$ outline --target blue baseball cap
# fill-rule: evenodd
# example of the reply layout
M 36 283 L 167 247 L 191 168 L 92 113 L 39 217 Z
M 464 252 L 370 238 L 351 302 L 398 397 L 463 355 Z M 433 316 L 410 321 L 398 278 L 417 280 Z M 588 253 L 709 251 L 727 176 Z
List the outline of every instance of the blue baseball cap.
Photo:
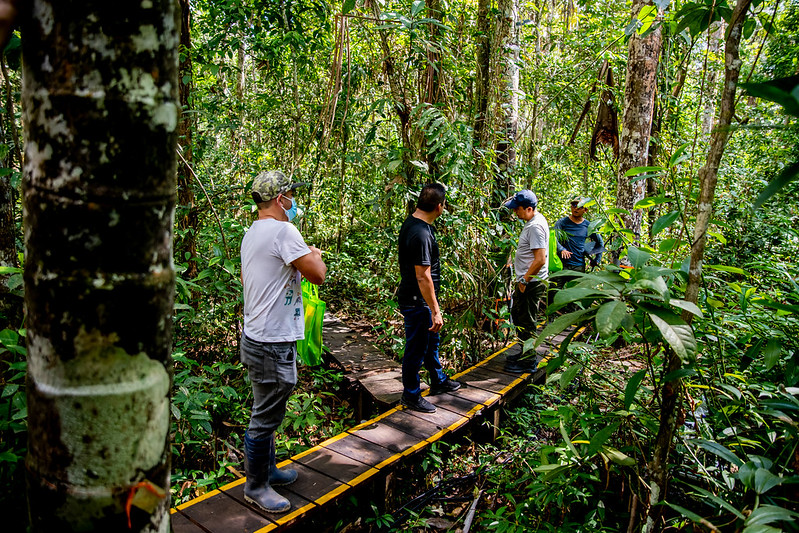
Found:
M 520 206 L 526 208 L 531 207 L 536 209 L 537 203 L 537 197 L 531 190 L 525 189 L 515 193 L 513 197 L 504 204 L 505 207 L 512 210 Z

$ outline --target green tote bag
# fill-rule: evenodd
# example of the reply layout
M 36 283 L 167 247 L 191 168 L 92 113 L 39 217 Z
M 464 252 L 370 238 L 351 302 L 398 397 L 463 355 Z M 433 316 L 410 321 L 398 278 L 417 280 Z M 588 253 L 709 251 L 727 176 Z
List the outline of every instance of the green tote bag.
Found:
M 312 284 L 305 279 L 302 279 L 302 298 L 304 311 L 305 327 L 305 339 L 297 341 L 297 347 L 298 357 L 305 365 L 312 366 L 319 365 L 322 361 L 322 332 L 324 315 L 326 310 L 326 303 L 319 298 L 317 285 Z

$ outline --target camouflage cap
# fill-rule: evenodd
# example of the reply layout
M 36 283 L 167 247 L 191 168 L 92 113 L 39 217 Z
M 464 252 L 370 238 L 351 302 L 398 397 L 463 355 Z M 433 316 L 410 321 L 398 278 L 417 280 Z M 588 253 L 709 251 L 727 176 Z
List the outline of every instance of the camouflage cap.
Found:
M 294 182 L 281 171 L 274 170 L 263 172 L 257 175 L 253 182 L 251 192 L 253 199 L 256 203 L 268 201 L 278 196 L 296 188 L 305 185 L 305 183 L 299 182 Z

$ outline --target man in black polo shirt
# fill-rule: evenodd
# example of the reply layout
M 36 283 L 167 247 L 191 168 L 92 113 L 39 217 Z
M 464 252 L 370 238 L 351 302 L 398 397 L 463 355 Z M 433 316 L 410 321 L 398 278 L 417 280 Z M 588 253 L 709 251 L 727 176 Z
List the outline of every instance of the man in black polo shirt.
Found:
M 435 413 L 436 407 L 421 396 L 419 372 L 422 366 L 428 369 L 432 395 L 459 390 L 461 384 L 448 378 L 443 372 L 439 357 L 440 331 L 443 325 L 443 318 L 437 297 L 440 286 L 440 271 L 439 250 L 433 223 L 443 212 L 446 193 L 443 185 L 436 183 L 424 186 L 420 193 L 415 212 L 405 219 L 399 234 L 399 253 L 400 281 L 398 293 L 398 304 L 404 318 L 406 340 L 402 366 L 403 392 L 401 403 L 412 410 Z

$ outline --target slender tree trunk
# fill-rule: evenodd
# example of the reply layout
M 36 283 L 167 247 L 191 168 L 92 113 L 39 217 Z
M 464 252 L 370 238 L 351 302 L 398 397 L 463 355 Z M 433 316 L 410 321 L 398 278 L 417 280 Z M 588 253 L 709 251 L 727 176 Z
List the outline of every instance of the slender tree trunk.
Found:
M 698 172 L 700 187 L 697 218 L 691 252 L 691 261 L 685 299 L 697 303 L 707 228 L 711 217 L 719 164 L 729 135 L 729 129 L 734 113 L 736 83 L 740 72 L 739 48 L 742 29 L 751 0 L 738 0 L 731 17 L 730 28 L 725 45 L 725 81 L 721 99 L 721 110 L 718 124 L 713 131 L 706 163 Z M 681 404 L 682 384 L 679 378 L 664 385 L 661 391 L 661 403 L 660 426 L 649 467 L 651 481 L 650 506 L 644 531 L 648 533 L 656 529 L 663 507 L 658 504 L 665 498 L 669 476 L 669 459 Z M 681 362 L 675 354 L 670 353 L 666 375 L 680 369 Z M 682 318 L 690 323 L 694 315 L 685 312 Z
M 14 203 L 14 191 L 10 181 L 10 175 L 0 177 L 0 267 L 16 268 L 19 266 L 16 247 L 16 229 Z M 9 283 L 12 278 L 10 274 L 0 274 L 0 330 L 11 327 L 15 329 L 21 326 L 22 310 L 22 301 L 13 291 Z
M 133 2 L 30 0 L 21 16 L 25 38 L 23 84 L 26 161 L 23 189 L 25 234 L 25 298 L 28 311 L 28 453 L 26 464 L 31 531 L 104 531 L 165 532 L 169 530 L 169 413 L 174 269 L 171 257 L 176 180 L 176 144 L 179 113 L 178 76 L 179 10 L 172 0 Z
M 519 72 L 518 63 L 519 57 L 518 0 L 499 0 L 495 47 L 498 55 L 498 70 L 496 80 L 496 86 L 500 87 L 498 106 L 503 126 L 497 144 L 497 164 L 499 171 L 496 177 L 496 186 L 500 198 L 507 197 L 515 186 L 513 179 L 516 163 L 516 139 L 518 131 L 519 103 Z
M 681 379 L 677 378 L 661 386 L 661 401 L 658 433 L 655 440 L 652 459 L 648 465 L 650 477 L 649 482 L 650 488 L 649 507 L 643 532 L 649 533 L 658 530 L 656 525 L 663 511 L 663 506 L 658 504 L 665 498 L 669 479 L 669 458 L 677 425 L 677 420 L 681 409 L 682 387 Z M 681 369 L 681 359 L 672 351 L 668 349 L 666 366 L 664 376 Z
M 635 242 L 639 241 L 642 224 L 642 211 L 633 207 L 645 196 L 645 180 L 633 181 L 624 174 L 631 169 L 647 164 L 651 128 L 656 91 L 656 73 L 662 45 L 662 32 L 659 26 L 643 38 L 636 33 L 630 37 L 625 87 L 625 104 L 620 143 L 620 152 L 617 179 L 617 200 L 616 207 L 627 210 L 629 214 L 622 217 L 629 238 Z M 643 7 L 652 4 L 652 0 L 633 0 L 632 17 L 635 18 Z M 618 251 L 614 255 L 614 262 L 618 262 Z
M 700 186 L 696 220 L 691 249 L 691 257 L 688 283 L 686 289 L 685 300 L 697 303 L 702 271 L 702 264 L 706 242 L 707 230 L 711 219 L 720 163 L 730 132 L 729 127 L 735 112 L 735 95 L 737 82 L 740 74 L 741 62 L 739 58 L 739 50 L 742 28 L 752 0 L 738 0 L 732 14 L 725 44 L 725 76 L 720 105 L 720 115 L 716 126 L 712 133 L 709 149 L 704 166 L 698 172 L 698 179 Z M 683 318 L 690 322 L 693 315 L 684 312 Z
M 708 52 L 711 56 L 709 61 L 711 64 L 708 70 L 706 85 L 706 91 L 710 96 L 704 102 L 702 125 L 702 132 L 706 137 L 711 134 L 714 124 L 716 106 L 717 84 L 717 70 L 715 67 L 715 58 L 718 54 L 720 49 L 720 43 L 724 36 L 724 22 L 719 22 L 713 32 L 709 34 Z
M 383 55 L 383 70 L 388 80 L 395 111 L 399 120 L 398 129 L 403 148 L 402 152 L 403 172 L 406 186 L 411 187 L 415 186 L 415 168 L 411 161 L 411 154 L 414 153 L 411 140 L 411 124 L 410 120 L 411 106 L 404 83 L 401 77 L 401 69 L 396 67 L 386 30 L 379 30 L 379 42 Z M 381 11 L 377 2 L 370 2 L 374 19 L 381 19 Z M 407 206 L 409 214 L 413 208 L 413 203 L 409 202 Z
M 15 192 L 11 180 L 12 174 L 0 176 L 0 267 L 19 268 L 16 242 L 17 236 L 16 227 Z M 12 150 L 2 163 L 5 168 L 20 170 L 22 165 L 19 139 L 16 124 L 12 94 L 12 84 L 5 63 L 5 55 L 1 55 L 0 60 L 0 67 L 4 78 L 6 123 L 3 133 L 5 139 L 10 133 Z M 12 275 L 0 274 L 0 330 L 9 327 L 15 329 L 21 326 L 23 315 L 22 299 L 16 294 L 10 282 L 14 279 Z
M 193 184 L 193 178 L 189 165 L 193 165 L 193 155 L 192 136 L 193 130 L 190 109 L 190 96 L 192 91 L 193 83 L 190 6 L 190 0 L 180 0 L 181 21 L 179 75 L 179 94 L 182 113 L 178 126 L 178 137 L 179 149 L 183 158 L 187 162 L 178 164 L 178 201 L 181 211 L 181 215 L 178 220 L 178 227 L 180 231 L 181 240 L 178 245 L 178 262 L 188 261 L 186 276 L 190 279 L 196 277 L 198 273 L 196 239 L 198 228 L 198 209 L 196 205 Z
M 476 63 L 476 83 L 474 100 L 476 109 L 474 113 L 475 119 L 473 133 L 473 145 L 483 150 L 486 146 L 488 121 L 488 110 L 490 91 L 490 74 L 491 54 L 490 21 L 488 13 L 490 5 L 489 0 L 478 0 L 477 22 Z
M 429 23 L 429 41 L 425 74 L 424 101 L 430 105 L 437 106 L 441 100 L 442 63 L 441 58 L 441 31 L 437 24 Z M 429 174 L 434 181 L 438 181 L 441 174 L 439 162 L 437 161 L 438 151 L 428 151 L 426 138 L 422 135 L 421 147 L 428 164 Z M 443 6 L 441 0 L 427 0 L 427 16 L 443 24 Z

